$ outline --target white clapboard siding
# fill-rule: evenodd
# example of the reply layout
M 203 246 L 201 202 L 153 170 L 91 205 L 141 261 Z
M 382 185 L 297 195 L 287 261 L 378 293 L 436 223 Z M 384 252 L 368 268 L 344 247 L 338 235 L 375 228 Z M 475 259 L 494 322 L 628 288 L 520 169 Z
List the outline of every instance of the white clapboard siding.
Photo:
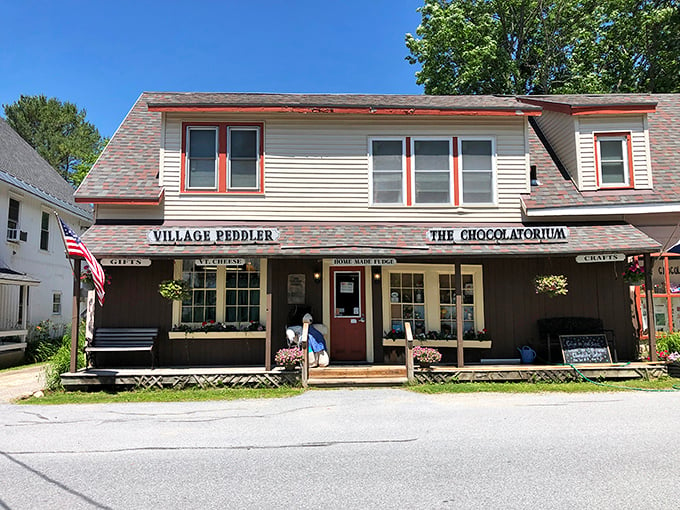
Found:
M 580 183 L 578 157 L 577 159 L 575 122 L 572 116 L 561 113 L 544 110 L 541 116 L 536 119 L 540 129 L 546 137 L 561 162 L 578 187 Z
M 210 220 L 297 221 L 390 221 L 407 216 L 409 221 L 518 221 L 521 217 L 519 194 L 529 192 L 528 171 L 528 156 L 525 149 L 525 117 L 465 117 L 441 119 L 327 116 L 311 118 L 307 116 L 272 116 L 256 119 L 209 116 L 181 120 L 176 114 L 166 116 L 164 138 L 162 184 L 165 188 L 165 219 L 170 220 Z M 496 139 L 497 159 L 497 205 L 492 207 L 415 206 L 409 207 L 369 206 L 369 174 L 368 139 L 381 136 L 442 137 L 492 137 Z M 265 195 L 229 194 L 179 194 L 181 163 L 181 121 L 206 121 L 207 118 L 222 122 L 237 121 L 265 122 Z
M 2 322 L 0 322 L 0 330 L 9 330 L 17 328 L 19 316 L 19 286 L 13 285 L 0 285 L 0 317 L 2 318 Z
M 145 205 L 141 206 L 125 205 L 97 205 L 97 216 L 98 220 L 106 219 L 117 220 L 133 219 L 138 220 L 163 220 L 163 209 L 162 205 Z
M 595 166 L 595 146 L 594 137 L 596 133 L 621 132 L 630 132 L 633 156 L 634 182 L 636 189 L 652 189 L 651 166 L 649 160 L 648 136 L 643 115 L 624 115 L 620 116 L 584 116 L 579 118 L 579 149 L 581 153 L 581 173 L 583 177 L 582 190 L 597 190 L 597 170 Z

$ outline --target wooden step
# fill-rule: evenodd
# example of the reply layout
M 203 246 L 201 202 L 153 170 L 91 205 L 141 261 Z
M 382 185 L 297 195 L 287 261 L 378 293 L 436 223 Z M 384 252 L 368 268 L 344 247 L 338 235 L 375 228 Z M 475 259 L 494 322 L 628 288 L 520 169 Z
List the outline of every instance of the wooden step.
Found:
M 406 377 L 406 368 L 402 365 L 374 365 L 370 366 L 332 366 L 320 368 L 310 368 L 308 377 L 316 379 L 333 379 L 350 378 L 354 379 L 371 378 L 385 378 Z
M 310 378 L 308 381 L 308 386 L 313 387 L 388 387 L 401 386 L 407 383 L 407 376 L 402 377 L 361 377 L 357 378 L 353 377 L 329 378 Z

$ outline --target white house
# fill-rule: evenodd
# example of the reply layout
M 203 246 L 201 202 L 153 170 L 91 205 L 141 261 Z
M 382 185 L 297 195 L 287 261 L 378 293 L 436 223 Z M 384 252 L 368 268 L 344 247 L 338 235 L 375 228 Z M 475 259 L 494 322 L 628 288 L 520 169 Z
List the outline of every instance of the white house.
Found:
M 14 363 L 22 358 L 28 327 L 45 320 L 60 324 L 70 322 L 72 313 L 73 277 L 71 266 L 64 253 L 64 247 L 54 211 L 77 232 L 82 231 L 92 223 L 91 214 L 87 206 L 77 205 L 73 198 L 73 188 L 27 143 L 5 122 L 5 121 L 0 118 L 0 224 L 5 225 L 0 238 L 0 366 Z

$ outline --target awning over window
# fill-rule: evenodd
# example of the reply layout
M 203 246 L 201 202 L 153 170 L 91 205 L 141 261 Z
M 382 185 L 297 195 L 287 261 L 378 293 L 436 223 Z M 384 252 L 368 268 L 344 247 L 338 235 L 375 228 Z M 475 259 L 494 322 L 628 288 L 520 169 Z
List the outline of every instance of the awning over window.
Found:
M 26 274 L 18 272 L 8 268 L 0 268 L 0 285 L 23 285 L 36 286 L 40 284 L 40 280 Z

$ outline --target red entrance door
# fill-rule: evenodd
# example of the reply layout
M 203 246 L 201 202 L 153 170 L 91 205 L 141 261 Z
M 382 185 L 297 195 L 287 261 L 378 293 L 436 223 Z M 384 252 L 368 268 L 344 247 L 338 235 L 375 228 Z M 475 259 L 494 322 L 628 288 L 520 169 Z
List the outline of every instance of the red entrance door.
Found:
M 364 286 L 364 267 L 331 267 L 330 271 L 331 285 L 331 297 L 330 301 L 331 311 L 331 360 L 346 361 L 366 361 L 365 291 Z

